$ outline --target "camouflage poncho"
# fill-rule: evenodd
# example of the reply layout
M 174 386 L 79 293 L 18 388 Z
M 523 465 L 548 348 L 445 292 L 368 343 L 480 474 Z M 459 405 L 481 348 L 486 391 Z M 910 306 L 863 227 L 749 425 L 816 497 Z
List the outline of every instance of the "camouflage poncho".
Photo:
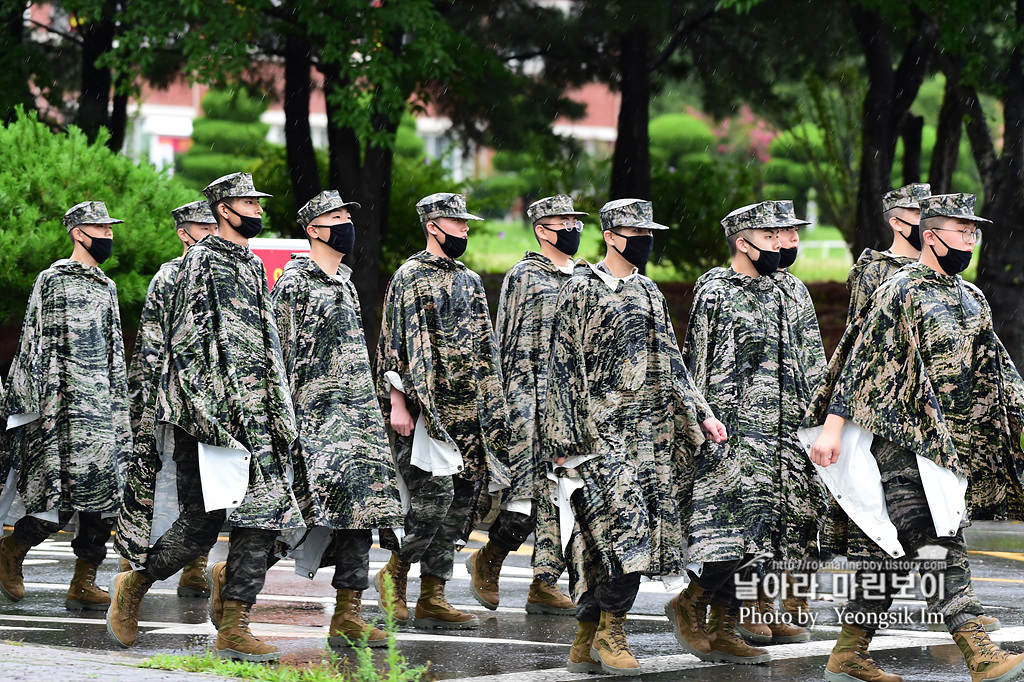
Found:
M 847 326 L 853 323 L 856 317 L 869 302 L 873 293 L 878 287 L 882 283 L 903 266 L 917 261 L 911 258 L 893 254 L 888 251 L 877 251 L 870 249 L 865 249 L 849 272 L 847 283 L 847 287 L 850 293 L 850 300 L 847 318 Z
M 271 292 L 299 433 L 294 459 L 295 475 L 293 487 L 307 525 L 339 529 L 369 529 L 401 526 L 402 518 L 394 468 L 379 404 L 376 398 L 356 289 L 347 276 L 342 280 L 328 276 L 310 257 L 295 255 Z M 351 270 L 341 265 L 346 275 Z
M 294 415 L 263 265 L 251 250 L 211 234 L 188 250 L 181 264 L 173 296 L 162 380 L 157 399 L 157 421 L 178 426 L 205 444 L 251 452 L 249 486 L 244 499 L 228 518 L 231 525 L 268 530 L 302 528 L 304 524 L 287 478 L 290 449 L 297 436 Z
M 492 490 L 507 488 L 511 482 L 508 460 L 508 413 L 502 387 L 500 363 L 481 278 L 460 262 L 421 251 L 408 259 L 394 274 L 387 290 L 376 360 L 377 390 L 386 417 L 390 418 L 390 383 L 384 373 L 394 371 L 403 379 L 406 401 L 421 411 L 429 437 L 455 446 L 464 458 L 463 477 L 487 483 Z M 530 490 L 521 495 L 511 494 L 506 499 L 530 496 Z
M 500 350 L 505 393 L 509 411 L 511 436 L 509 455 L 513 475 L 520 483 L 516 488 L 533 490 L 531 497 L 548 493 L 546 476 L 548 459 L 542 456 L 538 431 L 540 413 L 546 396 L 548 364 L 551 346 L 552 326 L 559 292 L 572 276 L 558 268 L 549 258 L 529 251 L 507 274 L 503 282 L 498 309 L 496 331 Z
M 10 416 L 38 414 L 40 418 L 7 432 L 13 447 L 0 468 L 0 481 L 5 480 L 10 468 L 20 470 L 17 487 L 27 513 L 37 514 L 53 510 L 113 513 L 118 509 L 124 472 L 132 447 L 127 402 L 127 390 L 123 340 L 115 284 L 99 269 L 69 259 L 57 261 L 36 278 L 26 313 L 19 348 L 10 370 L 2 414 L 5 427 Z
M 684 359 L 696 385 L 728 431 L 728 442 L 720 444 L 707 440 L 698 452 L 692 481 L 683 481 L 684 490 L 692 492 L 692 505 L 684 519 L 690 542 L 690 560 L 697 563 L 736 560 L 748 553 L 795 561 L 816 557 L 817 532 L 825 511 L 825 492 L 795 435 L 811 395 L 811 382 L 820 369 L 813 361 L 806 371 L 803 347 L 815 343 L 805 338 L 807 320 L 797 327 L 792 298 L 772 276 L 752 278 L 729 269 L 716 269 L 698 281 L 683 351 Z
M 968 479 L 967 499 L 973 519 L 1024 519 L 1024 495 L 1021 488 L 1024 457 L 1019 440 L 1024 420 L 1024 383 L 993 330 L 990 308 L 981 291 L 958 276 L 947 276 L 919 263 L 911 263 L 889 278 L 876 292 L 870 305 L 847 331 L 830 363 L 828 375 L 805 420 L 809 428 L 823 423 L 828 413 L 836 414 L 883 439 Z
M 686 547 L 682 529 L 678 470 L 691 469 L 693 452 L 704 439 L 701 423 L 713 415 L 683 364 L 664 297 L 651 280 L 639 274 L 617 281 L 615 291 L 588 265 L 581 262 L 557 299 L 542 429 L 542 451 L 548 459 L 596 456 L 574 469 L 585 485 L 570 498 L 577 523 L 566 551 L 572 589 L 577 598 L 598 583 L 637 571 L 649 576 L 680 575 L 686 567 Z
M 164 359 L 167 318 L 171 305 L 174 284 L 182 259 L 178 257 L 162 265 L 150 283 L 141 315 L 132 359 L 128 374 L 129 403 L 134 447 L 134 454 L 128 468 L 128 474 L 114 541 L 116 547 L 124 556 L 138 563 L 145 563 L 154 513 L 154 491 L 162 459 L 157 449 L 156 426 L 156 394 L 160 384 Z

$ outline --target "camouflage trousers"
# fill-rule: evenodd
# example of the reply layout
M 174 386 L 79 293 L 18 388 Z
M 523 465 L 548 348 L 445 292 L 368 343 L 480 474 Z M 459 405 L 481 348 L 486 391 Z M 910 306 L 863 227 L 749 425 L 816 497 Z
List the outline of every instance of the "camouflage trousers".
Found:
M 176 465 L 179 516 L 150 549 L 143 573 L 152 580 L 165 580 L 183 568 L 197 557 L 206 555 L 217 541 L 220 531 L 226 520 L 226 510 L 206 511 L 202 493 L 198 461 L 198 440 L 182 429 L 175 428 L 173 457 Z M 257 595 L 262 588 L 273 551 L 278 531 L 246 528 L 232 528 L 230 536 L 225 585 L 221 593 L 224 599 L 255 603 Z
M 751 564 L 753 556 L 749 554 L 739 559 L 730 561 L 703 562 L 700 576 L 688 570 L 689 581 L 694 582 L 706 591 L 713 594 L 709 602 L 733 608 L 738 608 L 740 604 L 737 594 L 736 580 L 737 576 L 744 578 L 750 575 L 754 570 Z
M 322 557 L 320 567 L 326 566 L 333 562 L 335 569 L 332 585 L 336 590 L 345 589 L 363 591 L 369 588 L 369 553 L 372 546 L 372 531 L 368 529 L 337 529 L 332 532 L 332 539 Z M 279 557 L 275 555 L 269 559 L 268 568 L 277 563 Z
M 884 457 L 873 447 L 882 475 L 888 515 L 897 529 L 899 540 L 907 554 L 903 559 L 890 561 L 886 553 L 855 524 L 850 523 L 848 560 L 862 564 L 850 589 L 852 594 L 841 617 L 853 620 L 858 613 L 882 614 L 890 608 L 895 596 L 906 596 L 905 591 L 915 587 L 906 563 L 915 563 L 921 578 L 917 584 L 931 613 L 941 614 L 948 629 L 952 632 L 972 616 L 981 615 L 983 610 L 973 590 L 969 562 L 962 528 L 953 536 L 937 537 L 932 518 L 912 452 L 888 453 L 891 457 Z M 905 558 L 918 556 L 920 550 L 925 547 L 929 556 L 945 553 L 945 557 L 934 560 Z
M 516 551 L 533 531 L 537 517 L 537 502 L 532 502 L 530 515 L 506 510 L 501 511 L 488 531 L 489 541 L 501 548 L 508 551 Z
M 116 517 L 103 518 L 99 512 L 78 512 L 77 528 L 71 546 L 77 558 L 94 565 L 99 565 L 106 557 L 106 543 L 110 538 L 111 531 L 116 521 Z M 56 523 L 30 516 L 24 516 L 15 523 L 13 533 L 16 540 L 33 547 L 41 543 L 52 534 L 57 532 L 71 521 L 74 511 L 60 511 Z
M 632 607 L 639 589 L 641 574 L 636 572 L 626 574 L 610 580 L 599 583 L 592 588 L 582 594 L 577 605 L 576 619 L 581 622 L 599 622 L 601 612 L 609 612 L 617 616 L 626 614 Z
M 544 490 L 533 503 L 530 516 L 512 512 L 502 511 L 489 531 L 489 538 L 497 544 L 512 551 L 519 548 L 532 531 L 535 535 L 535 541 L 532 562 L 535 578 L 553 586 L 567 567 L 562 550 L 557 508 L 551 500 L 557 483 L 545 479 Z
M 456 542 L 462 540 L 473 511 L 477 489 L 473 481 L 455 475 L 437 476 L 411 465 L 412 436 L 405 437 L 393 433 L 393 449 L 398 469 L 409 491 L 411 498 L 404 525 L 405 533 L 398 555 L 406 562 L 420 562 L 420 575 L 430 575 L 446 581 L 452 577 Z

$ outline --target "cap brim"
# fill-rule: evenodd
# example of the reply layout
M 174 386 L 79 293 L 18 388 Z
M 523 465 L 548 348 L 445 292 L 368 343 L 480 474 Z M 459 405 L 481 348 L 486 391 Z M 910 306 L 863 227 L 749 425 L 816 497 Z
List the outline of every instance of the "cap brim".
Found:
M 669 226 L 654 222 L 655 221 L 645 221 L 631 226 L 633 227 L 656 230 L 665 230 L 670 229 Z
M 991 220 L 973 214 L 965 215 L 948 215 L 945 214 L 941 215 L 930 215 L 926 216 L 922 215 L 922 219 L 933 218 L 943 218 L 964 220 L 974 222 L 992 224 Z
M 361 209 L 361 204 L 354 202 L 347 202 L 342 204 L 341 208 L 352 208 L 357 210 Z
M 239 198 L 258 197 L 265 197 L 270 198 L 274 196 L 271 194 L 261 192 L 257 192 L 244 194 L 245 195 L 238 195 Z
M 486 219 L 469 213 L 465 213 L 455 216 L 447 216 L 449 217 L 457 219 L 483 221 Z
M 109 218 L 108 219 L 94 220 L 90 221 L 87 223 L 79 223 L 82 224 L 121 224 L 125 222 L 119 219 Z

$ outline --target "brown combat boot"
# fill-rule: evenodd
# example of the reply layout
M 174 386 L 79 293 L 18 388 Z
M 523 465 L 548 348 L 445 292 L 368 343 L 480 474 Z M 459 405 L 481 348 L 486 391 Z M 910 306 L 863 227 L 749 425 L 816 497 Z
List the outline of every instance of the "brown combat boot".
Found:
M 208 582 L 211 592 L 208 613 L 211 621 L 215 628 L 220 628 L 224 606 L 224 602 L 221 593 L 226 581 L 226 562 L 218 562 L 209 568 Z
M 707 660 L 743 664 L 762 664 L 770 661 L 770 655 L 766 650 L 750 646 L 744 641 L 736 631 L 737 611 L 720 604 L 712 604 L 707 629 L 711 652 Z
M 602 668 L 600 662 L 594 659 L 590 653 L 598 626 L 598 622 L 585 622 L 579 621 L 576 636 L 571 647 L 567 664 L 567 671 L 577 673 L 602 673 Z
M 210 584 L 207 577 L 207 556 L 203 555 L 190 562 L 182 571 L 177 589 L 178 597 L 195 598 L 206 598 L 211 596 Z
M 808 597 L 804 596 L 797 596 L 793 595 L 794 583 L 793 577 L 787 572 L 783 574 L 786 595 L 781 601 L 782 609 L 792 617 L 791 622 L 796 625 L 807 628 L 811 627 L 812 621 L 810 615 L 811 614 Z
M 759 593 L 759 598 L 757 603 L 762 622 L 768 626 L 771 636 L 770 643 L 775 644 L 794 643 L 810 640 L 810 631 L 793 623 L 790 616 L 775 610 L 774 601 L 762 589 Z
M 670 600 L 665 607 L 665 612 L 670 622 L 675 639 L 685 651 L 703 660 L 708 660 L 711 648 L 706 631 L 706 618 L 710 594 L 692 579 L 685 589 Z
M 599 623 L 591 646 L 590 655 L 595 661 L 599 661 L 603 672 L 614 675 L 623 676 L 637 676 L 641 675 L 639 663 L 632 653 L 626 639 L 624 627 L 626 619 L 625 615 L 618 616 L 611 613 L 602 611 Z
M 576 610 L 575 605 L 571 599 L 561 590 L 557 584 L 551 585 L 536 577 L 531 581 L 525 611 L 530 614 L 574 615 Z
M 479 621 L 477 617 L 457 610 L 448 603 L 444 594 L 445 581 L 434 576 L 421 576 L 421 593 L 415 607 L 413 626 L 420 628 L 461 629 L 479 628 Z
M 387 634 L 374 626 L 365 622 L 361 614 L 361 592 L 351 589 L 337 589 L 335 610 L 330 623 L 328 642 L 330 646 L 366 646 L 371 648 L 384 647 L 387 643 Z
M 374 579 L 374 586 L 380 597 L 380 607 L 386 611 L 390 611 L 396 624 L 403 626 L 407 624 L 410 615 L 407 603 L 407 580 L 411 564 L 400 559 L 397 553 L 393 552 L 389 561 L 376 575 Z M 383 589 L 382 579 L 385 576 L 389 576 L 392 587 L 392 596 L 389 604 Z
M 495 610 L 499 603 L 499 579 L 501 567 L 510 550 L 499 547 L 489 540 L 483 547 L 467 557 L 465 564 L 470 576 L 470 583 L 472 594 L 481 605 L 490 610 Z
M 963 655 L 971 675 L 972 682 L 980 682 L 984 680 L 996 680 L 1003 682 L 1019 678 L 1024 672 L 1024 654 L 1014 653 L 1002 649 L 990 640 L 982 622 L 978 617 L 973 617 L 951 634 Z
M 223 614 L 215 645 L 216 654 L 223 659 L 257 662 L 275 661 L 281 657 L 278 649 L 257 639 L 250 631 L 249 621 L 252 604 L 236 600 L 225 600 L 223 604 Z
M 25 589 L 22 570 L 23 564 L 29 550 L 30 546 L 19 541 L 11 534 L 0 539 L 0 591 L 10 600 L 14 602 L 22 600 L 25 594 Z
M 759 588 L 757 601 L 743 601 L 739 610 L 736 629 L 738 633 L 743 639 L 752 644 L 767 644 L 772 642 L 772 632 L 765 620 L 765 610 L 763 602 L 768 599 Z
M 154 582 L 138 571 L 129 571 L 117 574 L 111 584 L 110 604 L 106 617 L 107 632 L 114 641 L 126 648 L 134 644 L 138 633 L 138 623 L 141 600 Z
M 133 570 L 131 564 L 129 560 L 122 557 L 119 560 L 119 573 L 126 572 Z
M 95 582 L 97 566 L 81 559 L 76 559 L 73 577 L 66 595 L 65 605 L 68 610 L 83 610 L 106 611 L 111 603 L 111 599 L 107 592 L 101 589 Z
M 902 682 L 902 677 L 884 672 L 871 658 L 868 650 L 874 631 L 866 628 L 844 624 L 835 646 L 830 655 L 825 671 L 825 680 L 829 682 L 847 682 L 852 679 L 868 682 Z

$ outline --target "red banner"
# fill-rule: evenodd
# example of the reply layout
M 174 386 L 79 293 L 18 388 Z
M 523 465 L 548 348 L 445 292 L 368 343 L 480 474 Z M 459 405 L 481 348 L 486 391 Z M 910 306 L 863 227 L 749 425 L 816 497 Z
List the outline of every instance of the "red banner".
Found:
M 310 250 L 309 244 L 306 240 L 296 239 L 284 239 L 254 238 L 249 240 L 250 249 L 262 260 L 265 267 L 268 280 L 268 284 L 271 289 L 282 274 L 284 266 L 288 263 L 292 255 L 298 253 L 308 254 Z

